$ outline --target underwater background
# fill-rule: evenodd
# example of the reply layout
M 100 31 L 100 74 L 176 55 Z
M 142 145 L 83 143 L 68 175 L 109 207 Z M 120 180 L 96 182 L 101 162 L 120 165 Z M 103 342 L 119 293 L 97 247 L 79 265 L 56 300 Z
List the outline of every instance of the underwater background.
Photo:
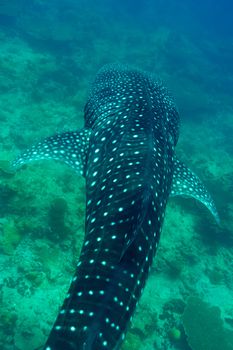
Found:
M 7 164 L 22 150 L 43 138 L 58 132 L 80 129 L 84 124 L 83 110 L 91 84 L 98 69 L 107 63 L 118 62 L 131 64 L 154 74 L 163 81 L 175 97 L 180 112 L 181 128 L 177 154 L 203 181 L 215 200 L 221 220 L 220 228 L 206 209 L 193 200 L 182 198 L 169 200 L 159 248 L 145 289 L 122 350 L 233 350 L 233 97 L 233 5 L 231 1 L 191 0 L 98 0 L 0 0 L 0 272 L 0 350 L 32 350 L 44 344 L 68 289 L 81 248 L 84 232 L 85 202 L 85 181 L 66 166 L 53 162 L 36 162 L 13 175 Z

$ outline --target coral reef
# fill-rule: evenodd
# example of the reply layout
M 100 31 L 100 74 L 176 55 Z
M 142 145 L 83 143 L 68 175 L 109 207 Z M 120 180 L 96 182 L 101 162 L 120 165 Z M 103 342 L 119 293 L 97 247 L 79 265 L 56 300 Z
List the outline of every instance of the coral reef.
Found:
M 17 246 L 21 240 L 21 236 L 19 231 L 13 219 L 8 219 L 10 220 L 3 221 L 0 226 L 2 233 L 0 241 L 0 248 L 4 254 L 13 254 L 14 250 Z
M 233 350 L 233 332 L 225 328 L 221 317 L 221 313 L 219 308 L 210 305 L 198 297 L 193 296 L 188 298 L 186 307 L 182 318 L 185 331 L 187 336 L 188 342 L 192 350 L 208 350 L 206 349 L 217 350 L 221 349 L 228 350 Z
M 51 232 L 51 234 L 49 238 L 53 240 L 58 240 L 66 238 L 70 231 L 66 226 L 65 223 L 65 216 L 67 212 L 67 205 L 66 201 L 62 198 L 57 198 L 53 200 L 49 209 L 48 217 L 49 225 Z

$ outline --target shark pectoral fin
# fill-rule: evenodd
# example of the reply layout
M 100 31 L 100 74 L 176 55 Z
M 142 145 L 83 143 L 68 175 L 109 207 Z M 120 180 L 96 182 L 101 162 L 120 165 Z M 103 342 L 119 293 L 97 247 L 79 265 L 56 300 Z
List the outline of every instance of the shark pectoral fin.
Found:
M 33 146 L 17 157 L 12 163 L 12 167 L 19 167 L 32 161 L 39 160 L 48 159 L 52 159 L 61 161 L 72 167 L 76 171 L 80 174 L 84 176 L 85 170 L 86 160 L 89 147 L 89 142 L 91 135 L 91 129 L 83 129 L 76 132 L 67 132 L 49 137 L 45 139 L 41 142 Z
M 220 219 L 216 207 L 212 198 L 208 192 L 204 185 L 198 177 L 198 176 L 185 166 L 185 164 L 181 162 L 177 159 L 175 159 L 174 164 L 174 171 L 173 176 L 172 187 L 170 196 L 185 196 L 194 198 L 202 203 L 207 207 L 214 217 L 217 223 L 220 224 Z

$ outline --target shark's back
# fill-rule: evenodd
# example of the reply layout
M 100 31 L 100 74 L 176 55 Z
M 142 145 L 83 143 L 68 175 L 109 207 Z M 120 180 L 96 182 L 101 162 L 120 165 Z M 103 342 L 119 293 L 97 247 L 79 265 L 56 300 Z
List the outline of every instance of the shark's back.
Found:
M 92 129 L 92 133 L 85 170 L 87 195 L 86 236 L 79 263 L 77 277 L 74 288 L 63 309 L 76 310 L 73 319 L 69 317 L 69 323 L 66 328 L 75 327 L 78 336 L 74 334 L 79 344 L 76 349 L 98 350 L 103 349 L 117 349 L 120 345 L 146 280 L 158 242 L 166 204 L 171 187 L 173 168 L 172 162 L 174 147 L 177 140 L 178 115 L 172 101 L 164 88 L 142 72 L 119 66 L 111 66 L 103 69 L 98 75 L 85 110 L 86 128 Z M 59 325 L 65 324 L 67 316 L 60 316 Z M 78 316 L 83 309 L 85 314 Z
M 217 214 L 213 201 L 197 176 L 176 159 L 174 150 L 179 134 L 179 116 L 173 100 L 161 83 L 157 82 L 149 75 L 136 69 L 120 65 L 109 65 L 100 70 L 97 76 L 85 108 L 85 128 L 78 132 L 68 132 L 48 138 L 44 142 L 32 147 L 15 161 L 12 165 L 21 165 L 36 159 L 53 159 L 62 160 L 86 177 L 86 233 L 77 269 L 66 298 L 45 346 L 45 350 L 118 350 L 120 346 L 146 281 L 158 243 L 168 197 L 182 194 L 193 197 L 204 203 L 218 220 Z
M 156 124 L 158 129 L 162 121 L 167 126 L 172 134 L 176 143 L 178 139 L 179 117 L 173 98 L 161 82 L 151 75 L 138 69 L 119 64 L 111 64 L 103 67 L 98 73 L 93 83 L 92 89 L 87 103 L 85 109 L 85 126 L 89 128 L 96 129 L 110 128 L 112 126 L 111 121 L 119 122 L 122 128 L 121 135 L 126 131 L 128 124 L 128 132 L 135 131 L 129 129 L 130 123 L 138 120 L 142 127 L 146 132 L 151 132 L 152 126 Z

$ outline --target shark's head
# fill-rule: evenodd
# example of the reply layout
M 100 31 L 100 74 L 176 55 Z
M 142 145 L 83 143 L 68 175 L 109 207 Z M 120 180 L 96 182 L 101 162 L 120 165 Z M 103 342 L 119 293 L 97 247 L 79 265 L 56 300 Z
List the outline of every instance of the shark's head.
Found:
M 76 273 L 65 301 L 46 344 L 45 350 L 74 350 L 117 350 L 120 346 L 146 281 L 159 240 L 166 206 L 169 195 L 184 194 L 198 199 L 206 205 L 217 218 L 217 213 L 211 198 L 198 178 L 180 162 L 176 158 L 174 153 L 179 134 L 179 115 L 172 98 L 162 84 L 149 75 L 136 69 L 119 65 L 109 65 L 100 70 L 94 82 L 92 91 L 85 108 L 85 128 L 78 132 L 69 132 L 51 137 L 33 147 L 16 160 L 14 165 L 19 165 L 37 159 L 55 159 L 64 161 L 86 177 L 86 233 Z

